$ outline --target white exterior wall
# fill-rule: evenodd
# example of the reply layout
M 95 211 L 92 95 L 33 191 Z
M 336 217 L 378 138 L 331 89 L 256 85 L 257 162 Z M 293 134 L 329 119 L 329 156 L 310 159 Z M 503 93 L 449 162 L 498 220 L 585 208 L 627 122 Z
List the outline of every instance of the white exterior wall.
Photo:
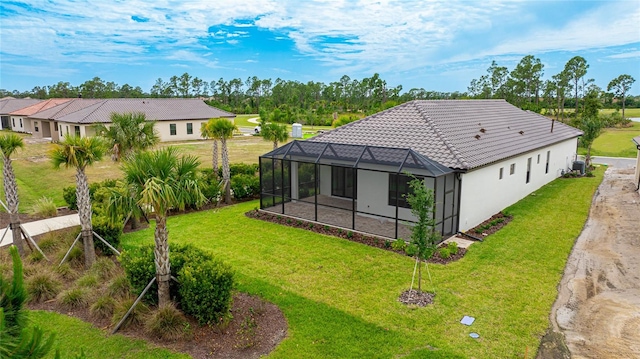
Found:
M 31 125 L 30 120 L 26 120 L 24 116 L 10 116 L 10 122 L 12 126 L 12 130 L 18 132 L 32 132 L 32 127 L 29 125 Z
M 80 136 L 83 137 L 91 136 L 95 135 L 95 131 L 93 128 L 93 124 L 79 124 L 75 123 L 57 122 L 60 131 L 58 133 L 60 137 L 60 141 L 67 134 L 71 135 L 75 135 L 75 127 L 79 125 L 80 132 Z
M 361 170 L 358 171 L 357 194 L 357 211 L 394 218 L 396 214 L 396 207 L 388 205 L 389 197 L 389 173 Z M 405 220 L 415 220 L 415 218 L 411 213 L 410 209 L 402 207 L 398 209 L 398 218 Z
M 161 142 L 184 141 L 187 140 L 202 140 L 201 131 L 201 126 L 208 121 L 206 120 L 177 120 L 175 121 L 167 120 L 165 121 L 156 121 L 155 128 L 159 135 Z M 187 134 L 187 123 L 192 123 L 193 134 Z M 176 134 L 171 136 L 171 124 L 174 124 L 176 128 Z
M 460 210 L 460 230 L 464 231 L 474 227 L 505 208 L 513 204 L 544 185 L 561 176 L 561 171 L 570 167 L 576 155 L 577 139 L 573 138 L 560 143 L 515 157 L 462 174 L 462 182 Z M 527 158 L 532 158 L 530 182 L 526 184 Z M 547 151 L 550 151 L 549 171 L 545 175 L 545 168 Z M 510 175 L 510 165 L 515 163 L 515 174 Z M 503 178 L 499 179 L 499 169 L 503 167 Z M 540 164 L 536 161 L 540 154 Z

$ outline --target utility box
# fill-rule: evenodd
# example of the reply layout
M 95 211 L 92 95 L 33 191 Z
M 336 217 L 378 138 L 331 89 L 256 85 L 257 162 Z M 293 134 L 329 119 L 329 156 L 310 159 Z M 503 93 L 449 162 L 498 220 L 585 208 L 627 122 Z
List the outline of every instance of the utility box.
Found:
M 572 170 L 576 170 L 580 171 L 580 174 L 583 175 L 585 174 L 585 162 L 583 161 L 574 161 L 573 164 Z
M 302 125 L 298 123 L 294 123 L 292 126 L 292 137 L 295 138 L 303 138 L 302 131 Z

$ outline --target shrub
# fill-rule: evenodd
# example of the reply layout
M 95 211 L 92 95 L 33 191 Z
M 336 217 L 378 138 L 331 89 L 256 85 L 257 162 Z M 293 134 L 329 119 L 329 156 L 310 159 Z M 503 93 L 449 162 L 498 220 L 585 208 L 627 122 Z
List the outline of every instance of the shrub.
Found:
M 108 318 L 112 316 L 116 305 L 116 301 L 109 295 L 105 295 L 100 297 L 91 305 L 90 310 L 91 315 L 98 318 Z
M 43 259 L 44 259 L 43 255 L 38 251 L 32 251 L 27 257 L 27 259 L 29 263 L 35 263 L 39 262 Z
M 341 115 L 334 122 L 333 120 L 332 126 L 335 128 L 342 126 L 360 119 L 361 118 L 355 115 Z
M 123 252 L 119 259 L 132 286 L 136 293 L 141 293 L 148 283 L 155 275 L 155 267 L 154 260 L 153 245 L 139 246 L 135 249 Z M 171 273 L 176 277 L 182 267 L 187 263 L 196 265 L 201 262 L 208 260 L 212 257 L 202 250 L 192 245 L 171 245 L 170 250 L 170 261 Z M 157 285 L 155 282 L 143 299 L 152 304 L 157 302 Z M 176 283 L 173 281 L 170 282 L 172 296 L 179 294 Z
M 76 285 L 80 287 L 85 287 L 90 288 L 95 287 L 98 283 L 98 278 L 95 274 L 89 273 L 87 273 L 81 277 L 76 281 Z
M 125 321 L 120 328 L 125 328 L 130 325 L 138 325 L 143 323 L 144 317 L 149 311 L 148 307 L 144 302 L 139 302 L 136 306 L 131 312 Z M 116 325 L 124 316 L 134 303 L 135 299 L 126 299 L 116 304 L 112 318 L 112 324 Z
M 38 302 L 45 301 L 56 297 L 61 288 L 61 284 L 53 275 L 53 274 L 47 271 L 42 271 L 30 277 L 27 281 L 27 290 L 31 302 Z
M 77 203 L 76 190 L 76 186 L 69 186 L 63 188 L 63 197 L 69 209 L 74 210 L 78 210 Z
M 34 202 L 31 210 L 32 214 L 44 217 L 55 217 L 57 214 L 57 207 L 51 198 L 50 198 L 44 196 Z
M 384 247 L 388 249 L 389 248 L 391 248 L 391 241 L 389 240 L 385 240 L 384 245 Z
M 220 322 L 224 317 L 228 315 L 232 297 L 232 291 L 234 284 L 234 274 L 231 267 L 217 260 L 211 260 L 198 264 L 188 263 L 178 272 L 178 279 L 180 283 L 179 293 L 182 298 L 180 302 L 181 306 L 186 313 L 196 318 L 200 324 L 211 324 Z
M 443 247 L 439 249 L 438 252 L 441 258 L 446 259 L 448 259 L 451 255 L 451 253 L 448 247 Z
M 411 257 L 415 256 L 416 255 L 418 251 L 418 248 L 414 243 L 407 245 L 405 249 L 404 249 L 406 254 Z
M 233 163 L 229 165 L 230 173 L 230 177 L 240 174 L 248 175 L 251 176 L 255 176 L 258 171 L 258 164 Z M 222 176 L 222 170 L 221 166 L 218 170 L 218 177 L 221 178 Z
M 407 246 L 407 244 L 403 239 L 399 239 L 397 240 L 392 242 L 391 244 L 391 248 L 394 250 L 400 251 L 404 251 Z
M 117 277 L 112 280 L 108 287 L 107 292 L 111 297 L 118 298 L 123 298 L 128 297 L 131 293 L 132 288 L 126 275 L 122 275 Z
M 86 307 L 89 302 L 89 293 L 83 288 L 74 288 L 61 292 L 58 296 L 58 302 L 63 306 L 68 309 L 73 309 Z
M 120 239 L 123 233 L 123 223 L 114 223 L 106 216 L 98 215 L 92 217 L 92 225 L 95 232 L 112 246 L 117 249 L 120 247 Z M 94 247 L 99 250 L 105 255 L 112 255 L 116 254 L 98 238 L 94 238 Z
M 69 264 L 76 267 L 80 267 L 84 265 L 84 258 L 83 254 L 82 243 L 79 241 L 71 250 L 66 260 Z M 59 257 L 58 262 L 60 262 L 66 253 L 67 251 L 61 252 Z
M 231 188 L 236 199 L 240 199 L 249 198 L 255 196 L 259 194 L 260 188 L 259 177 L 255 175 L 238 174 L 231 177 Z
M 148 317 L 145 327 L 147 331 L 151 334 L 163 340 L 176 340 L 184 338 L 190 334 L 189 323 L 181 312 L 172 305 L 168 305 L 159 308 Z
M 456 255 L 458 252 L 459 248 L 457 243 L 452 241 L 448 243 L 447 248 L 448 248 L 451 255 Z
M 347 234 L 347 238 L 351 239 L 352 238 L 353 238 L 354 233 L 352 231 L 348 231 Z

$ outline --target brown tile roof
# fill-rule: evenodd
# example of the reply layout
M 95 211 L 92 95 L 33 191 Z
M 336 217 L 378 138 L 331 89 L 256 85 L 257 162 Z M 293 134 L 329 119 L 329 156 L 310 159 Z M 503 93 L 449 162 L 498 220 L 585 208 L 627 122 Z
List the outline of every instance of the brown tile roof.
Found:
M 343 126 L 310 139 L 312 141 L 403 148 L 411 148 L 427 157 L 451 168 L 464 169 L 472 169 L 478 167 L 579 136 L 583 133 L 572 127 L 556 122 L 551 133 L 551 120 L 538 114 L 522 110 L 502 100 L 414 100 Z
M 45 110 L 59 105 L 72 100 L 71 98 L 53 98 L 55 99 L 50 99 L 42 101 L 27 107 L 14 111 L 10 113 L 11 115 L 22 116 L 29 116 L 34 114 Z
M 6 115 L 17 110 L 36 104 L 43 101 L 38 99 L 17 99 L 9 97 L 5 97 L 0 100 L 0 114 Z
M 235 117 L 235 115 L 208 105 L 201 100 L 195 99 L 145 99 L 141 98 L 131 99 L 75 99 L 29 116 L 35 119 L 51 119 L 63 122 L 88 124 L 95 123 L 108 123 L 111 113 L 143 112 L 149 120 L 155 120 L 159 121 L 172 120 L 205 119 L 221 117 Z

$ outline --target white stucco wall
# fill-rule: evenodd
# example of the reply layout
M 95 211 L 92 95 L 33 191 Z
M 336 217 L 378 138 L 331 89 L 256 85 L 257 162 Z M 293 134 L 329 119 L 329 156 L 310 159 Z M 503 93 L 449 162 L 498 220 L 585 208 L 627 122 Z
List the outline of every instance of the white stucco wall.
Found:
M 204 120 L 180 120 L 172 121 L 166 120 L 168 121 L 157 121 L 155 124 L 155 128 L 159 135 L 161 142 L 179 141 L 192 140 L 198 140 L 202 139 L 201 134 L 201 126 L 208 121 Z M 187 123 L 192 123 L 193 134 L 187 134 Z M 176 128 L 176 135 L 171 135 L 170 129 L 172 124 L 174 124 Z
M 518 201 L 561 175 L 561 171 L 570 167 L 576 155 L 577 139 L 571 139 L 560 143 L 515 157 L 462 174 L 462 186 L 460 210 L 460 230 L 467 230 L 474 227 L 498 212 Z M 530 181 L 526 184 L 527 161 L 528 157 L 532 159 Z M 545 173 L 547 151 L 550 151 L 549 172 Z M 515 173 L 511 176 L 510 171 L 511 164 L 515 164 Z M 503 167 L 503 178 L 499 179 L 499 169 Z M 536 161 L 540 154 L 540 162 Z
M 12 126 L 12 130 L 18 132 L 30 132 L 32 131 L 28 120 L 26 120 L 24 116 L 10 116 L 10 122 Z

